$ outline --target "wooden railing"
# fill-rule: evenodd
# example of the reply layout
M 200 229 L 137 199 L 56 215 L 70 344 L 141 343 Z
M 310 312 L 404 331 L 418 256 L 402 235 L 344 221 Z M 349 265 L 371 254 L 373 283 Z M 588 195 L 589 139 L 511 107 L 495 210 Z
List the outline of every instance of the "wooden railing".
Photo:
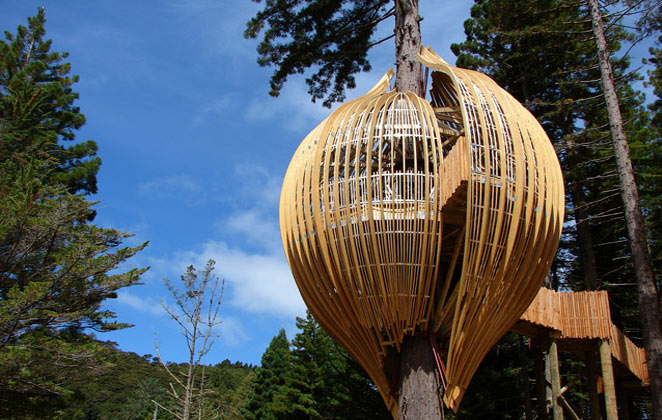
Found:
M 536 297 L 520 319 L 533 324 L 560 332 L 562 338 L 589 339 L 609 339 L 612 356 L 627 368 L 643 382 L 648 384 L 649 378 L 644 349 L 638 347 L 622 332 L 612 323 L 610 313 L 608 295 L 607 291 L 575 292 L 557 292 L 542 287 Z

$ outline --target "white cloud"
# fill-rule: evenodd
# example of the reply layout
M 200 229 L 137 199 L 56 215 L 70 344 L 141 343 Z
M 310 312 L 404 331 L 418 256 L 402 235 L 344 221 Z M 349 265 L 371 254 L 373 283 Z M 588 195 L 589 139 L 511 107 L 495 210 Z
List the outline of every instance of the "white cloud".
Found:
M 280 193 L 280 177 L 274 176 L 263 167 L 238 165 L 235 169 L 239 182 L 233 195 L 225 197 L 234 203 L 231 211 L 222 219 L 214 223 L 223 240 L 209 240 L 192 249 L 175 252 L 170 258 L 153 258 L 148 261 L 153 271 L 160 276 L 175 279 L 191 264 L 202 269 L 209 259 L 217 261 L 215 274 L 226 281 L 225 303 L 246 313 L 268 315 L 291 319 L 305 313 L 305 306 L 297 288 L 282 250 L 277 215 L 277 205 Z M 237 337 L 241 338 L 235 323 L 229 331 Z M 233 234 L 232 242 L 227 238 Z
M 298 316 L 305 312 L 305 306 L 299 293 L 286 260 L 282 252 L 278 253 L 253 253 L 231 246 L 221 241 L 208 241 L 201 246 L 199 250 L 178 253 L 174 261 L 153 261 L 161 267 L 166 264 L 172 268 L 177 267 L 183 267 L 192 264 L 198 267 L 203 267 L 209 259 L 214 259 L 216 263 L 216 274 L 226 280 L 226 290 L 229 294 L 227 302 L 233 306 L 248 312 L 259 314 L 268 314 L 286 317 Z
M 292 76 L 281 92 L 278 98 L 271 97 L 266 94 L 254 94 L 244 113 L 244 118 L 250 123 L 273 120 L 277 127 L 282 128 L 295 132 L 306 132 L 312 129 L 330 114 L 331 110 L 323 107 L 320 101 L 312 104 L 310 96 L 306 90 L 306 84 L 300 77 Z M 265 84 L 264 91 L 268 88 Z
M 216 123 L 224 119 L 230 114 L 237 99 L 233 93 L 226 93 L 201 106 L 197 114 L 192 121 L 196 124 L 209 123 L 207 122 Z
M 197 180 L 190 176 L 185 174 L 180 174 L 163 177 L 142 183 L 138 187 L 138 193 L 143 196 L 153 199 L 175 199 L 182 202 L 189 207 L 197 206 L 205 203 L 207 198 L 207 192 Z
M 265 249 L 274 250 L 280 250 L 282 245 L 279 234 L 279 228 L 278 221 L 271 217 L 267 217 L 261 212 L 254 210 L 246 210 L 248 211 L 237 212 L 233 213 L 219 225 L 226 230 L 235 233 L 241 234 L 254 243 L 260 243 Z
M 219 330 L 220 340 L 226 344 L 232 346 L 236 346 L 246 341 L 250 340 L 250 338 L 246 333 L 243 324 L 239 318 L 227 316 L 221 316 L 222 322 L 218 328 Z
M 157 316 L 166 315 L 166 311 L 162 307 L 161 303 L 150 297 L 145 298 L 134 295 L 127 291 L 123 290 L 118 292 L 118 296 L 116 300 L 117 303 L 128 306 L 140 312 L 146 313 Z
M 209 0 L 177 0 L 171 3 L 174 14 L 183 16 L 186 21 L 196 21 L 196 26 L 190 33 L 191 38 L 203 49 L 204 53 L 210 56 L 223 56 L 231 59 L 251 57 L 254 61 L 254 43 L 249 43 L 242 38 L 246 23 L 262 6 L 252 2 L 236 2 Z
M 248 200 L 250 207 L 264 211 L 278 206 L 280 196 L 283 174 L 274 175 L 265 168 L 258 165 L 250 164 L 235 165 L 235 176 L 242 181 L 238 193 L 244 201 Z

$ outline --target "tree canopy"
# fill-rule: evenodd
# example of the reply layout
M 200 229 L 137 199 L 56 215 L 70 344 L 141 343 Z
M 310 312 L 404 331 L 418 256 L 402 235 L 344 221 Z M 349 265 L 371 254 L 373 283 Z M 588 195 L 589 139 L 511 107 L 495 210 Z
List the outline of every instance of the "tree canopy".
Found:
M 86 119 L 75 104 L 77 96 L 72 87 L 78 77 L 69 75 L 70 65 L 64 61 L 66 53 L 50 52 L 51 41 L 45 39 L 45 14 L 41 8 L 35 16 L 28 19 L 28 26 L 19 26 L 15 34 L 6 32 L 6 41 L 0 41 L 0 393 L 0 412 L 15 406 L 19 413 L 34 407 L 45 409 L 43 401 L 70 394 L 65 379 L 93 371 L 101 365 L 102 346 L 87 332 L 115 330 L 129 325 L 113 321 L 114 313 L 103 306 L 104 300 L 116 297 L 118 289 L 135 284 L 146 269 L 136 268 L 121 271 L 121 267 L 147 244 L 127 248 L 121 244 L 131 235 L 112 228 L 103 228 L 90 224 L 95 215 L 94 204 L 83 196 L 96 191 L 96 173 L 100 163 L 94 142 L 76 142 L 75 135 Z
M 372 70 L 367 57 L 368 49 L 384 40 L 375 40 L 374 36 L 379 23 L 393 14 L 393 8 L 389 8 L 390 0 L 353 0 L 331 1 L 307 0 L 266 0 L 263 9 L 247 23 L 244 37 L 253 39 L 263 36 L 257 48 L 259 66 L 276 66 L 270 81 L 270 95 L 278 96 L 289 76 L 303 73 L 313 67 L 317 72 L 306 78 L 312 100 L 324 99 L 323 104 L 328 107 L 345 99 L 344 91 L 355 87 L 355 74 Z
M 274 338 L 262 357 L 262 366 L 256 370 L 253 390 L 244 409 L 246 419 L 329 419 L 361 420 L 390 418 L 390 416 L 379 394 L 367 375 L 354 359 L 328 335 L 308 312 L 306 318 L 297 318 L 298 332 L 290 345 L 283 330 Z

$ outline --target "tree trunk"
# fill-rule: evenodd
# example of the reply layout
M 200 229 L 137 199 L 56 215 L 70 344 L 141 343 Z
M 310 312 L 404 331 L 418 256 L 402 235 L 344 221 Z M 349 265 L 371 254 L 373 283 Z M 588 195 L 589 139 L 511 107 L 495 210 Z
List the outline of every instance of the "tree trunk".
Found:
M 584 188 L 581 178 L 582 174 L 576 174 L 571 181 L 570 189 L 573 201 L 573 210 L 575 218 L 580 258 L 582 269 L 585 290 L 598 290 L 599 284 L 597 272 L 597 267 L 590 223 L 588 219 L 588 213 L 585 207 L 586 200 L 583 188 Z M 568 152 L 568 161 L 570 170 L 581 162 L 581 156 L 577 151 L 576 144 L 572 136 L 568 136 L 567 140 Z
M 406 92 L 410 91 L 424 98 L 422 65 L 418 62 L 417 57 L 421 43 L 421 39 L 418 9 L 418 0 L 395 0 L 395 25 L 396 63 L 396 78 L 395 87 L 398 92 Z
M 626 221 L 632 256 L 632 260 L 637 280 L 638 296 L 647 360 L 650 376 L 650 389 L 654 418 L 662 419 L 662 330 L 660 315 L 660 309 L 650 254 L 647 245 L 646 235 L 631 161 L 629 155 L 629 148 L 623 126 L 610 63 L 602 22 L 602 14 L 597 0 L 588 0 L 592 18 L 593 30 L 596 40 L 603 88 L 608 114 L 615 158 L 620 182 L 621 196 L 624 203 Z
M 530 391 L 529 387 L 528 358 L 526 346 L 523 337 L 519 335 L 519 351 L 520 361 L 521 367 L 520 372 L 523 390 L 524 405 L 525 413 L 525 420 L 533 420 L 533 414 Z
M 400 355 L 400 382 L 398 386 L 398 402 L 401 420 L 429 419 L 434 420 L 442 418 L 442 409 L 439 394 L 439 379 L 435 371 L 436 365 L 430 342 L 426 337 L 419 335 L 405 338 Z M 398 92 L 412 92 L 423 97 L 423 78 L 422 65 L 418 62 L 417 57 L 421 43 L 418 8 L 418 0 L 395 0 L 396 79 L 395 87 Z
M 402 347 L 400 369 L 400 380 L 398 392 L 398 403 L 400 411 L 400 420 L 414 420 L 421 419 L 434 420 L 442 418 L 441 402 L 438 392 L 440 385 L 435 369 L 436 365 L 430 342 L 426 337 L 419 336 L 406 337 Z

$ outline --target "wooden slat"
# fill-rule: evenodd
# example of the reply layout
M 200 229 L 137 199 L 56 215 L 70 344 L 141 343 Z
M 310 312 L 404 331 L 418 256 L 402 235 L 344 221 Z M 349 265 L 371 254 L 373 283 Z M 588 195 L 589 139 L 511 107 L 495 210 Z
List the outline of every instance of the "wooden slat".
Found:
M 448 389 L 444 402 L 456 411 L 469 382 L 484 355 L 517 320 L 535 296 L 549 268 L 560 237 L 564 205 L 563 183 L 557 157 L 542 128 L 525 108 L 483 74 L 449 66 L 430 49 L 422 49 L 419 60 L 434 71 L 430 103 L 411 93 L 387 92 L 390 72 L 366 95 L 339 107 L 304 139 L 291 162 L 283 183 L 280 211 L 281 232 L 286 254 L 302 297 L 319 323 L 363 365 L 394 415 L 398 413 L 385 361 L 386 353 L 398 352 L 406 335 L 439 333 L 447 359 Z
M 620 363 L 646 385 L 649 381 L 649 376 L 644 349 L 638 347 L 613 324 L 611 320 L 608 295 L 607 291 L 561 292 L 556 292 L 546 288 L 541 288 L 532 303 L 522 315 L 521 320 L 540 327 L 556 331 L 558 336 L 565 339 L 610 340 L 611 356 Z
M 641 380 L 643 384 L 648 384 L 650 380 L 645 350 L 636 346 L 625 334 L 612 324 L 611 327 L 611 338 L 610 345 L 612 357 L 619 362 Z

